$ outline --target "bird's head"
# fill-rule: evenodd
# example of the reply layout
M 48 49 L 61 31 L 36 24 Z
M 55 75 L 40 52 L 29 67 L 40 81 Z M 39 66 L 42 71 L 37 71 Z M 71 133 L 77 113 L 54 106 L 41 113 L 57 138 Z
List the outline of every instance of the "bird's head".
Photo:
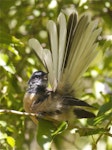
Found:
M 42 71 L 38 71 L 34 72 L 28 82 L 29 88 L 27 88 L 31 90 L 32 88 L 32 90 L 37 89 L 46 89 L 48 82 L 48 73 L 46 73 Z

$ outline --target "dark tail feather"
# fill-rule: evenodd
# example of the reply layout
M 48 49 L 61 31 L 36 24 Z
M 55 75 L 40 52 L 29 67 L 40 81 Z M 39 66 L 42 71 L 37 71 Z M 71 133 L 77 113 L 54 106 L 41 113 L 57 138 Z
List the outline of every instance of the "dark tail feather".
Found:
M 64 102 L 65 105 L 74 106 L 80 106 L 84 107 L 95 108 L 84 101 L 74 98 L 67 96 L 66 96 L 62 98 L 64 98 L 63 104 Z
M 96 116 L 94 114 L 90 112 L 79 108 L 75 108 L 74 111 L 74 115 L 75 113 L 76 117 L 81 119 L 82 118 L 94 118 Z

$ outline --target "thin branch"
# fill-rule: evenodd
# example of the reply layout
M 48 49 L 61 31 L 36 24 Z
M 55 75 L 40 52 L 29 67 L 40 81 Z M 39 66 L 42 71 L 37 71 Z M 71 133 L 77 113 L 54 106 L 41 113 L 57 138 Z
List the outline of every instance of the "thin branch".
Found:
M 112 134 L 110 133 L 106 133 L 105 135 L 112 137 Z
M 3 113 L 8 113 L 20 115 L 27 116 L 34 116 L 38 117 L 38 114 L 32 113 L 22 112 L 14 110 L 2 109 L 0 109 L 0 114 Z
M 103 135 L 104 134 L 101 134 L 96 141 L 96 145 L 97 144 L 99 140 L 100 140 Z M 105 128 L 106 129 L 107 129 L 109 125 L 110 125 L 112 120 L 110 120 L 107 124 Z
M 104 133 L 100 134 L 92 148 L 92 150 L 96 150 L 96 146 L 97 144 L 104 134 L 102 134 Z M 110 120 L 105 127 L 105 129 L 107 129 L 111 123 L 112 121 L 112 120 Z

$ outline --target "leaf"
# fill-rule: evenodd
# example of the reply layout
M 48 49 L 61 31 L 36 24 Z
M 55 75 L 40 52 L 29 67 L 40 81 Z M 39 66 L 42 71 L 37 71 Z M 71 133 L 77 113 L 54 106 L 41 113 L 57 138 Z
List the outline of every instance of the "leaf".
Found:
M 88 136 L 96 134 L 101 134 L 101 133 L 105 134 L 103 133 L 108 133 L 109 129 L 99 128 L 80 128 L 75 132 L 77 132 L 81 135 L 79 136 Z
M 66 130 L 68 126 L 67 122 L 62 122 L 58 127 L 56 131 L 53 133 L 52 132 L 52 136 L 55 136 L 61 133 L 65 130 Z
M 38 124 L 37 135 L 37 141 L 39 145 L 44 149 L 42 150 L 49 150 L 50 149 L 53 138 L 52 134 L 55 130 L 55 127 L 52 123 L 52 122 L 45 120 L 40 119 Z
M 110 99 L 111 100 L 107 103 L 106 103 L 100 107 L 98 114 L 99 117 L 102 113 L 103 114 L 112 109 L 112 100 Z
M 110 119 L 112 118 L 112 99 L 110 99 L 110 101 L 106 103 L 99 108 L 99 111 L 97 115 L 93 120 L 89 120 L 88 123 L 91 125 L 95 126 L 95 125 L 103 123 L 105 120 Z
M 17 46 L 23 47 L 24 45 L 24 43 L 23 43 L 18 39 L 16 37 L 12 36 L 11 35 L 4 32 L 0 31 L 0 47 L 5 47 L 4 46 L 5 45 L 9 46 L 11 44 L 15 44 Z M 2 46 L 1 46 L 1 45 L 2 45 Z
M 6 54 L 2 54 L 1 52 L 0 57 L 0 66 L 1 66 L 7 71 L 13 74 L 16 72 L 15 68 L 12 63 L 13 62 L 10 62 L 9 58 Z
M 13 137 L 9 136 L 8 135 L 6 139 L 8 144 L 13 148 L 15 145 L 15 139 Z
M 67 122 L 63 122 L 56 128 L 52 122 L 45 120 L 41 120 L 43 119 L 39 120 L 38 128 L 37 133 L 37 141 L 39 144 L 43 149 L 44 150 L 50 150 L 51 145 L 53 140 L 55 136 L 61 133 L 65 130 L 66 130 L 68 126 Z
M 5 121 L 0 120 L 0 127 L 4 127 L 5 128 L 7 124 Z
M 6 139 L 7 135 L 6 133 L 2 133 L 0 130 L 0 140 L 5 139 Z
M 95 118 L 93 122 L 93 125 L 101 124 L 102 123 L 106 120 L 108 119 L 112 119 L 112 112 L 105 114 L 103 114 Z

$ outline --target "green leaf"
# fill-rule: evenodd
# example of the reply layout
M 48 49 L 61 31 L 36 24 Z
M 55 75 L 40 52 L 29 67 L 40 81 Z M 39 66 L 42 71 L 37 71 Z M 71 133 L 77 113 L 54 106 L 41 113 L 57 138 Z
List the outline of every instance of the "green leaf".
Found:
M 6 54 L 2 54 L 1 52 L 0 57 L 0 66 L 5 66 L 8 62 L 8 56 Z
M 105 114 L 103 114 L 99 116 L 94 119 L 93 124 L 96 125 L 103 123 L 105 120 L 110 119 L 108 120 L 112 119 L 112 112 Z
M 55 136 L 61 133 L 65 130 L 66 130 L 68 126 L 67 122 L 62 122 L 57 128 L 55 132 L 51 134 L 53 135 L 51 136 Z
M 52 122 L 46 120 L 40 119 L 38 124 L 37 137 L 37 141 L 41 147 L 45 150 L 49 150 L 50 149 L 53 138 L 52 134 L 55 130 L 56 128 L 52 123 Z
M 112 100 L 110 97 L 110 101 L 107 103 L 106 103 L 99 108 L 99 111 L 97 115 L 94 119 L 90 119 L 88 120 L 88 124 L 91 125 L 95 126 L 102 123 L 106 120 L 109 119 L 109 121 L 112 117 Z
M 1 66 L 7 71 L 13 74 L 16 72 L 15 68 L 12 63 L 9 59 L 9 57 L 5 54 L 1 53 L 0 56 L 0 66 Z
M 81 135 L 79 136 L 88 136 L 98 134 L 104 133 L 102 134 L 107 133 L 108 133 L 109 129 L 99 128 L 80 128 L 75 132 L 77 132 Z
M 112 109 L 112 100 L 110 99 L 111 100 L 107 103 L 106 103 L 100 107 L 98 114 L 99 117 L 101 115 Z
M 0 126 L 5 127 L 6 127 L 7 123 L 4 121 L 0 120 Z
M 8 34 L 5 32 L 0 31 L 0 48 L 2 44 L 2 47 L 4 45 L 8 45 L 9 46 L 11 44 L 16 44 L 14 45 L 19 46 L 23 47 L 24 45 L 20 40 L 15 37 L 10 35 L 11 34 Z
M 6 139 L 8 144 L 13 148 L 15 145 L 15 139 L 13 137 L 9 136 L 8 135 Z
M 56 127 L 52 122 L 40 119 L 39 121 L 37 135 L 37 140 L 40 146 L 45 150 L 50 150 L 51 145 L 53 140 L 55 136 L 61 133 L 65 130 L 66 130 L 68 126 L 67 122 L 63 122 Z
M 22 46 L 23 48 L 24 44 L 25 43 L 23 43 L 18 39 L 16 37 L 12 36 L 12 42 L 18 46 Z

